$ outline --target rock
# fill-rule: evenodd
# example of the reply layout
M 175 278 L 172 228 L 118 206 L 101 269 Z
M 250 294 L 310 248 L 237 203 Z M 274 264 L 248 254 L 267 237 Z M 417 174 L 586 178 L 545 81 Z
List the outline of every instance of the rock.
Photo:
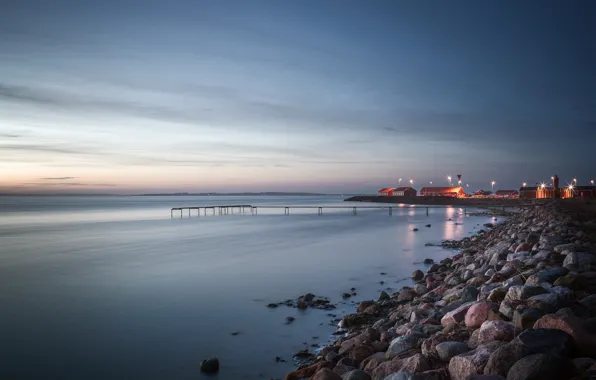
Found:
M 372 372 L 372 378 L 375 380 L 383 380 L 390 374 L 402 371 L 413 373 L 423 372 L 432 369 L 431 364 L 426 357 L 420 354 L 416 354 L 407 358 L 403 359 L 394 360 L 382 363 Z
M 342 377 L 334 372 L 328 368 L 321 368 L 321 369 L 317 371 L 313 377 L 311 377 L 311 380 L 342 380 Z
M 401 336 L 391 341 L 389 348 L 386 352 L 386 359 L 390 359 L 412 349 L 414 347 L 415 341 L 412 339 L 408 339 L 408 336 Z
M 358 305 L 357 310 L 357 312 L 360 313 L 364 312 L 367 308 L 375 304 L 375 302 L 373 301 L 363 301 Z
M 286 324 L 290 324 L 295 321 L 295 318 L 290 316 L 289 316 L 287 317 L 286 318 Z
M 366 345 L 358 345 L 351 350 L 349 354 L 349 358 L 355 360 L 358 364 L 368 357 L 376 352 L 376 351 L 373 347 Z
M 491 277 L 497 272 L 493 269 L 489 269 L 485 272 L 485 276 L 490 277 Z
M 479 302 L 472 305 L 468 310 L 465 317 L 465 325 L 470 328 L 477 328 L 481 326 L 485 321 L 494 319 L 495 315 L 494 311 L 497 309 L 497 305 L 493 303 L 489 302 Z
M 595 257 L 591 254 L 582 252 L 570 252 L 565 258 L 563 263 L 563 267 L 570 270 L 578 270 L 582 271 L 589 270 L 591 266 L 595 261 Z
M 502 342 L 496 341 L 480 345 L 475 349 L 466 353 L 455 356 L 449 362 L 448 370 L 452 380 L 466 380 L 473 375 L 482 374 L 490 356 L 495 350 L 503 344 Z
M 339 356 L 337 352 L 333 351 L 331 351 L 325 356 L 325 360 L 329 362 L 335 362 L 339 360 Z
M 438 344 L 435 348 L 440 360 L 447 362 L 453 357 L 460 354 L 470 351 L 469 347 L 466 343 L 450 341 L 451 342 L 443 342 Z
M 342 375 L 342 379 L 345 380 L 371 380 L 371 378 L 369 374 L 361 370 L 357 369 L 346 373 Z
M 502 287 L 497 287 L 499 288 L 492 289 L 489 294 L 487 298 L 488 301 L 499 303 L 503 301 L 506 295 L 508 290 L 506 288 Z
M 476 301 L 479 293 L 477 288 L 473 286 L 467 286 L 463 289 L 460 300 L 465 303 Z
M 569 251 L 574 252 L 575 250 L 575 244 L 571 243 L 567 243 L 569 244 L 561 244 L 554 247 L 554 251 L 559 254 L 563 252 L 564 251 Z
M 434 260 L 429 258 L 426 258 L 423 263 L 429 265 L 430 265 L 434 263 Z
M 220 367 L 219 360 L 216 358 L 208 358 L 210 359 L 203 360 L 200 364 L 200 371 L 204 373 L 210 374 L 217 373 L 219 370 L 219 365 Z
M 428 291 L 428 287 L 424 284 L 421 283 L 419 284 L 414 285 L 413 289 L 416 293 L 418 296 L 423 295 L 427 293 Z
M 333 369 L 333 372 L 338 375 L 340 376 L 344 375 L 344 374 L 356 369 L 356 367 L 346 365 L 338 363 Z
M 390 298 L 390 296 L 384 291 L 383 290 L 379 296 L 378 301 L 378 302 L 385 301 L 385 300 L 389 300 Z
M 505 377 L 498 375 L 472 375 L 466 380 L 506 380 Z
M 420 230 L 417 228 L 413 228 L 414 229 L 412 231 L 416 232 Z
M 582 356 L 596 358 L 596 335 L 591 328 L 586 328 L 587 326 L 583 320 L 573 315 L 547 314 L 538 320 L 534 325 L 534 329 L 542 328 L 549 329 L 557 329 L 563 331 L 571 336 L 573 343 L 578 354 Z
M 580 304 L 586 308 L 590 312 L 590 316 L 592 317 L 596 317 L 596 294 L 592 294 L 583 298 L 579 301 L 579 305 Z
M 398 372 L 391 374 L 384 378 L 384 380 L 409 380 L 413 374 L 409 372 L 399 371 L 401 372 Z
M 430 273 L 434 273 L 439 271 L 440 267 L 439 265 L 435 263 L 436 264 L 432 264 L 430 268 L 429 268 L 427 272 Z
M 484 254 L 485 257 L 490 257 L 489 265 L 493 265 L 497 264 L 501 260 L 505 260 L 509 249 L 510 244 L 506 242 L 502 242 L 486 250 Z
M 520 243 L 515 250 L 516 253 L 523 252 L 527 252 L 531 250 L 532 249 L 532 245 L 528 243 Z
M 555 294 L 547 294 L 549 293 L 530 297 L 527 301 L 527 305 L 532 308 L 540 310 L 543 314 L 555 312 L 557 310 L 561 307 L 563 307 L 563 304 L 561 298 Z
M 412 289 L 403 289 L 403 290 L 399 292 L 397 299 L 398 302 L 407 302 L 411 301 L 417 296 L 416 292 Z
M 590 358 L 577 358 L 573 360 L 574 367 L 575 367 L 577 371 L 581 371 L 582 372 L 586 371 L 591 367 L 596 364 L 596 359 Z
M 523 345 L 528 350 L 529 354 L 540 353 L 559 355 L 565 355 L 567 352 L 567 348 L 571 343 L 571 336 L 560 330 L 554 329 L 532 328 L 524 331 L 513 340 L 512 343 Z
M 505 298 L 511 301 L 522 301 L 536 295 L 547 293 L 547 290 L 541 287 L 537 286 L 523 285 L 513 286 L 509 289 Z
M 505 299 L 500 304 L 499 308 L 499 312 L 508 319 L 512 319 L 513 317 L 514 312 L 515 308 L 514 306 L 509 300 Z
M 451 323 L 459 323 L 464 321 L 466 314 L 468 310 L 473 304 L 473 302 L 463 304 L 454 310 L 447 313 L 445 315 L 441 320 L 441 325 L 445 327 L 446 326 Z
M 512 324 L 504 321 L 496 320 L 491 321 L 486 321 L 481 325 L 479 334 L 478 339 L 479 345 L 490 341 L 511 341 L 514 337 L 515 332 Z
M 491 354 L 483 372 L 487 375 L 495 375 L 506 376 L 513 363 L 526 356 L 533 353 L 533 352 L 521 344 L 512 342 L 500 347 Z
M 507 376 L 507 380 L 560 380 L 570 378 L 575 370 L 572 361 L 566 357 L 544 354 L 534 354 L 523 358 L 517 361 L 510 369 Z
M 450 278 L 446 282 L 446 284 L 450 286 L 455 286 L 461 283 L 462 281 L 460 277 L 458 276 L 454 276 Z
M 465 282 L 466 282 L 474 277 L 474 273 L 473 271 L 468 269 L 462 275 L 461 279 Z
M 536 321 L 542 317 L 544 313 L 538 309 L 527 307 L 522 307 L 520 306 L 515 309 L 512 320 L 513 320 L 514 328 L 517 330 L 525 330 L 533 327 Z

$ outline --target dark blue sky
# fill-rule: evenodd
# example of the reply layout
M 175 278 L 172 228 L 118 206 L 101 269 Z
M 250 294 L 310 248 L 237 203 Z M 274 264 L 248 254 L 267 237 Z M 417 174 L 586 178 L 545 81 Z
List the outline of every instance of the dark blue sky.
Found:
M 396 184 L 397 178 L 413 178 L 417 187 L 460 173 L 472 188 L 487 187 L 493 179 L 502 189 L 545 180 L 557 172 L 565 183 L 576 176 L 581 184 L 596 175 L 591 157 L 596 140 L 596 2 L 586 1 L 172 1 L 32 1 L 1 1 L 0 7 L 0 190 L 37 191 L 41 189 L 120 192 L 126 191 L 181 190 L 189 191 L 292 190 L 362 192 Z

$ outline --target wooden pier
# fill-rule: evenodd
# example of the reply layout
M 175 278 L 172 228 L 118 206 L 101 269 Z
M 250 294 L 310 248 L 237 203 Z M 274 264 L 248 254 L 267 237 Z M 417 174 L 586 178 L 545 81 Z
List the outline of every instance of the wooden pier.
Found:
M 171 209 L 171 217 L 173 217 L 175 211 L 180 211 L 180 217 L 183 217 L 184 211 L 188 210 L 188 216 L 191 217 L 193 209 L 197 211 L 197 216 L 201 216 L 201 209 L 204 216 L 208 216 L 208 209 L 211 215 L 225 215 L 237 213 L 244 214 L 248 209 L 252 215 L 257 215 L 259 209 L 274 209 L 283 210 L 285 216 L 290 215 L 291 209 L 307 209 L 316 210 L 319 216 L 323 215 L 323 209 L 343 209 L 350 210 L 352 215 L 357 215 L 358 210 L 378 210 L 380 209 L 387 210 L 388 215 L 392 215 L 394 210 L 398 210 L 403 209 L 407 210 L 412 209 L 425 209 L 427 217 L 429 214 L 429 209 L 445 209 L 450 208 L 463 209 L 463 214 L 467 216 L 467 211 L 465 207 L 449 206 L 398 205 L 368 206 L 342 206 L 294 205 L 261 205 L 257 206 L 251 205 L 217 205 L 213 206 L 198 206 L 176 207 Z M 512 206 L 499 205 L 490 208 L 498 208 L 504 211 L 506 207 L 512 208 Z

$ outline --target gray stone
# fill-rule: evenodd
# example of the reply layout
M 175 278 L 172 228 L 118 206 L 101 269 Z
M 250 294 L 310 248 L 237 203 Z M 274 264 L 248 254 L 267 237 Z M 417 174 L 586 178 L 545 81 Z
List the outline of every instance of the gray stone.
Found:
M 417 270 L 412 273 L 412 279 L 416 281 L 422 280 L 423 276 L 424 278 L 424 274 L 421 270 Z
M 466 353 L 455 356 L 449 362 L 448 370 L 452 380 L 466 380 L 473 375 L 482 374 L 490 356 L 493 352 L 503 344 L 503 342 L 495 341 L 480 345 L 475 349 Z
M 462 281 L 460 277 L 458 276 L 454 276 L 448 279 L 445 283 L 450 286 L 455 286 L 461 283 Z
M 527 329 L 532 328 L 535 322 L 542 317 L 545 313 L 538 309 L 526 307 L 519 307 L 515 309 L 512 320 L 516 330 L 523 330 Z
M 457 355 L 470 351 L 469 346 L 465 343 L 453 341 L 449 341 L 447 342 L 443 342 L 438 344 L 435 348 L 439 357 L 443 361 L 448 362 L 451 358 Z
M 474 277 L 474 273 L 473 270 L 467 269 L 462 275 L 462 279 L 463 281 L 467 281 Z
M 496 245 L 491 247 L 485 251 L 484 256 L 490 258 L 489 265 L 493 265 L 497 264 L 501 260 L 506 259 L 507 254 L 509 250 L 510 244 L 507 242 L 501 242 Z
M 491 277 L 497 272 L 493 269 L 489 269 L 485 272 L 485 276 L 490 277 Z
M 416 284 L 413 288 L 417 295 L 423 295 L 427 293 L 428 291 L 428 289 L 426 285 L 421 283 L 420 284 Z
M 216 373 L 220 370 L 219 369 L 220 364 L 218 359 L 216 358 L 212 358 L 204 360 L 200 363 L 200 371 L 204 373 L 211 374 Z
M 567 243 L 569 244 L 560 244 L 555 246 L 554 249 L 555 252 L 560 254 L 561 253 L 564 251 L 575 251 L 575 244 L 571 243 Z
M 582 271 L 589 270 L 592 264 L 595 260 L 595 256 L 591 254 L 583 252 L 570 252 L 565 258 L 562 266 L 570 270 L 580 270 Z
M 584 357 L 580 358 L 573 359 L 573 363 L 576 369 L 577 370 L 583 372 L 588 370 L 588 369 L 596 364 L 596 359 Z
M 479 293 L 477 288 L 473 286 L 469 285 L 463 288 L 460 300 L 465 303 L 469 302 L 476 301 Z
M 524 285 L 517 285 L 511 287 L 508 291 L 506 297 L 509 301 L 522 301 L 527 299 L 533 296 L 548 293 L 544 288 L 538 286 Z
M 505 299 L 500 304 L 499 308 L 499 312 L 504 316 L 509 319 L 513 318 L 514 311 L 515 309 L 511 302 L 509 300 Z

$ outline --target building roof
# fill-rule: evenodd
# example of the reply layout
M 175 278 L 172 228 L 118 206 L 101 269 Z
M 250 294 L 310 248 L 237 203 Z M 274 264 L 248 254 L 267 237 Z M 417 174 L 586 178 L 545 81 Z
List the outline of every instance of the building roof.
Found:
M 396 190 L 393 188 L 383 188 L 378 191 L 378 192 L 382 193 L 383 192 L 387 192 Z
M 462 187 L 423 187 L 420 192 L 444 193 L 457 193 L 464 190 L 463 189 Z
M 581 185 L 579 186 L 575 186 L 574 185 L 573 190 L 582 190 L 584 191 L 589 190 L 591 191 L 596 190 L 596 186 L 590 185 Z
M 396 191 L 406 191 L 410 189 L 415 191 L 416 190 L 411 187 L 399 187 L 394 190 Z
M 478 190 L 474 191 L 474 194 L 477 195 L 489 195 L 493 193 L 490 191 L 479 189 L 481 190 Z
M 510 194 L 518 193 L 518 190 L 499 190 L 495 192 L 497 195 Z
M 519 191 L 536 191 L 539 189 L 549 190 L 553 190 L 553 188 L 548 186 L 543 187 L 545 188 L 533 186 L 527 186 L 525 187 L 521 187 Z

